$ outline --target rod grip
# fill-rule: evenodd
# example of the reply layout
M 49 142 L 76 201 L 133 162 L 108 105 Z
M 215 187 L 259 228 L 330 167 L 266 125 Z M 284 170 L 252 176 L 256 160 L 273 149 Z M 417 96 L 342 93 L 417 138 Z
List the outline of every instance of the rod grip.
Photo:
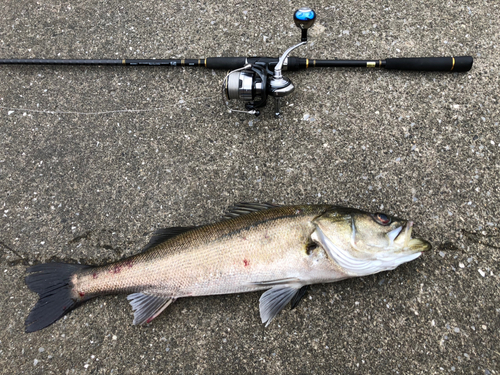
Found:
M 232 70 L 240 68 L 245 66 L 246 57 L 213 57 L 211 58 L 206 58 L 206 62 L 205 67 L 211 69 L 217 69 Z
M 456 57 L 435 57 L 413 58 L 391 58 L 385 60 L 385 69 L 409 70 L 420 71 L 441 71 L 464 72 L 468 71 L 472 68 L 473 60 L 472 56 L 460 56 Z

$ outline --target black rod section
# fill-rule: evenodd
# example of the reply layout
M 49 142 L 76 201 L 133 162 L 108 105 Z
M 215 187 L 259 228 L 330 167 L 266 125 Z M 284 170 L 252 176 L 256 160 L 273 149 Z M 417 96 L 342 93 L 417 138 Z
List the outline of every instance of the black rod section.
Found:
M 15 65 L 121 65 L 132 66 L 137 65 L 160 66 L 205 66 L 205 59 L 0 59 L 0 65 L 4 65 L 8 64 Z
M 0 64 L 5 65 L 5 64 L 14 65 L 123 65 L 123 60 L 115 59 L 103 59 L 99 60 L 85 59 L 0 59 Z
M 456 57 L 437 57 L 415 58 L 398 58 L 386 59 L 385 69 L 409 70 L 420 71 L 444 71 L 463 72 L 468 71 L 472 68 L 473 60 L 472 56 L 460 56 Z
M 472 68 L 473 60 L 472 56 L 459 56 L 457 57 L 434 57 L 412 58 L 393 58 L 382 60 L 317 60 L 311 59 L 307 61 L 308 68 L 315 67 L 356 67 L 383 68 L 391 70 L 433 71 L 463 72 L 468 71 Z
M 308 68 L 321 67 L 373 67 L 373 68 L 377 67 L 381 67 L 382 60 L 321 60 L 309 59 L 308 64 Z

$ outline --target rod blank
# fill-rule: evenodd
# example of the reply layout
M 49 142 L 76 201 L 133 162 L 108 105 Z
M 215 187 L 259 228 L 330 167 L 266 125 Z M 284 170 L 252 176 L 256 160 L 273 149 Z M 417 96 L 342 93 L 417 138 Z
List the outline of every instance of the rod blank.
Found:
M 383 60 L 321 60 L 292 57 L 288 57 L 286 68 L 290 71 L 324 67 L 354 67 L 383 68 L 391 70 L 434 71 L 465 72 L 472 68 L 473 60 L 472 56 L 459 56 L 457 57 L 434 57 L 412 58 L 390 58 Z M 262 57 L 214 57 L 203 59 L 130 59 L 15 59 L 0 59 L 0 65 L 98 65 L 121 65 L 136 66 L 140 65 L 153 66 L 182 66 L 205 67 L 212 69 L 232 70 L 241 68 L 249 63 L 253 64 L 257 62 L 268 63 L 271 69 L 278 63 L 278 58 Z

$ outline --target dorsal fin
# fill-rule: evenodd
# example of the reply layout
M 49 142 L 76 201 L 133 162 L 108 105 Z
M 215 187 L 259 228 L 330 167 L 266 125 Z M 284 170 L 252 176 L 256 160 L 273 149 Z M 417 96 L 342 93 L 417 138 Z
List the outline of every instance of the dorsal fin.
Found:
M 178 235 L 196 228 L 194 225 L 190 227 L 181 227 L 161 228 L 156 230 L 151 238 L 149 242 L 142 250 L 142 253 Z
M 223 220 L 235 218 L 240 216 L 254 212 L 265 210 L 272 208 L 278 207 L 280 206 L 272 203 L 255 203 L 243 202 L 235 205 L 229 208 L 227 213 L 222 217 Z

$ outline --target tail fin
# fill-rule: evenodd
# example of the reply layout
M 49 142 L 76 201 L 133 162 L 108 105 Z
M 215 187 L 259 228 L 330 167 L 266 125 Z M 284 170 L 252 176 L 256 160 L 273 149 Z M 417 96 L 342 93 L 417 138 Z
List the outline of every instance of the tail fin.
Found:
M 72 288 L 71 277 L 76 273 L 91 266 L 74 264 L 56 263 L 47 263 L 33 266 L 27 269 L 27 274 L 25 281 L 28 287 L 33 291 L 39 294 L 39 299 L 37 303 L 30 313 L 25 322 L 25 332 L 33 332 L 44 328 L 50 325 L 59 319 L 83 301 L 75 298 Z

